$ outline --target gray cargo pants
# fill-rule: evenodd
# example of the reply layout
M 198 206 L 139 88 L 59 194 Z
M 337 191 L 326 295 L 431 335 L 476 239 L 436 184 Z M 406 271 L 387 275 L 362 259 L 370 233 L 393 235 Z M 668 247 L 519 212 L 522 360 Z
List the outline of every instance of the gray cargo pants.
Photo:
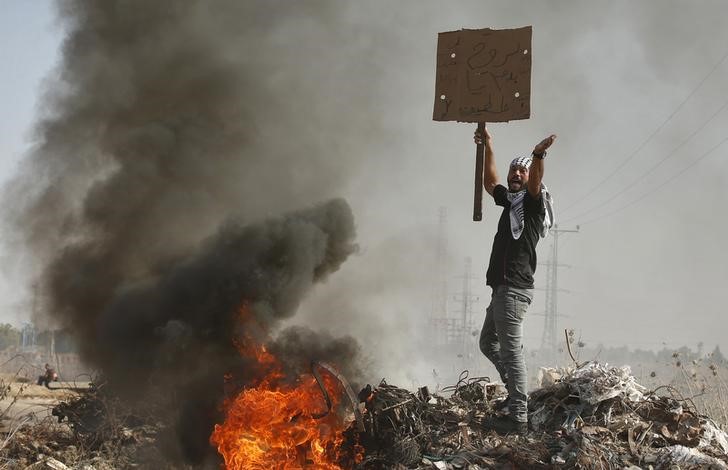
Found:
M 491 302 L 486 311 L 486 315 L 479 343 L 480 349 L 483 353 L 495 366 L 509 393 L 509 411 L 513 420 L 520 422 L 527 422 L 527 376 L 522 343 L 523 334 L 522 325 L 526 312 L 532 298 L 532 289 L 520 289 L 507 286 L 498 286 L 493 289 Z

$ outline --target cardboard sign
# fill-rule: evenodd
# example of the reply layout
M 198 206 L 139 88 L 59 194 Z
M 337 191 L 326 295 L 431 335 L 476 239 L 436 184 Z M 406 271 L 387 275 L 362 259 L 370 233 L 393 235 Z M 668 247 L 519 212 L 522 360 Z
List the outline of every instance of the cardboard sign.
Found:
M 440 121 L 483 122 L 500 122 L 530 118 L 531 44 L 532 28 L 528 26 L 516 29 L 497 30 L 489 29 L 455 31 L 439 33 L 438 37 L 435 97 L 433 120 Z

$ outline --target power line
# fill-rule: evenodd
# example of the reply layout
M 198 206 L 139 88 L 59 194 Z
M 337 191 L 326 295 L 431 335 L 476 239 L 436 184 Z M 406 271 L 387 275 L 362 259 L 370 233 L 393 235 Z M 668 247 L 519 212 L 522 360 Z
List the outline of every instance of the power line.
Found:
M 578 204 L 586 199 L 607 181 L 617 173 L 641 151 L 654 137 L 658 133 L 662 130 L 702 86 L 708 79 L 728 57 L 728 51 L 724 55 L 692 90 L 688 95 L 668 117 L 665 121 L 656 128 L 623 162 L 612 172 L 608 175 L 581 197 L 576 199 L 575 202 L 563 209 L 562 213 L 565 213 Z
M 702 130 L 717 116 L 725 109 L 728 107 L 728 99 L 726 102 L 694 131 L 666 156 L 625 186 L 623 189 L 615 193 L 609 198 L 593 207 L 565 220 L 564 223 L 577 219 L 604 206 L 619 196 L 630 190 L 633 186 L 645 176 L 674 156 L 678 150 L 679 150 L 691 140 L 696 135 Z
M 711 154 L 728 141 L 728 137 L 724 137 L 720 142 L 704 153 L 689 165 L 673 176 L 653 189 L 643 193 L 641 196 L 618 208 L 604 215 L 580 223 L 581 226 L 605 219 L 623 210 L 628 208 L 637 203 L 642 201 L 651 194 L 654 194 L 694 166 L 699 162 Z

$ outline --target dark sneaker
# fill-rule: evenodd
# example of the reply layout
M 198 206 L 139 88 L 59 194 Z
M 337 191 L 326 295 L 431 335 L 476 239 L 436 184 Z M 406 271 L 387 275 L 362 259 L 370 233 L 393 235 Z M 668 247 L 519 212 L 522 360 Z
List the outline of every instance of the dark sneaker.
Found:
M 514 434 L 525 434 L 528 430 L 528 422 L 518 422 L 513 420 L 507 416 L 501 416 L 486 419 L 483 424 L 483 427 L 487 430 L 492 430 L 501 435 Z

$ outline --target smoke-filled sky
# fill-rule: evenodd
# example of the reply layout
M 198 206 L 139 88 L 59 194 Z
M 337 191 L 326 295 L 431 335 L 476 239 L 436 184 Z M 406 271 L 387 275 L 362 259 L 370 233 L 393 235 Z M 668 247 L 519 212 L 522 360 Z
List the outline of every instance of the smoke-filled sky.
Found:
M 304 301 L 294 322 L 355 336 L 384 376 L 407 377 L 402 365 L 419 362 L 417 341 L 431 311 L 438 207 L 447 207 L 450 291 L 460 292 L 464 257 L 471 256 L 478 281 L 472 286 L 481 299 L 475 315 L 481 318 L 490 293 L 483 280 L 499 210 L 486 200 L 483 223 L 472 223 L 473 125 L 432 122 L 436 33 L 461 28 L 533 26 L 532 119 L 490 126 L 501 176 L 505 175 L 507 162 L 552 132 L 559 136 L 547 159 L 545 180 L 555 198 L 557 219 L 563 229 L 580 225 L 580 232 L 560 237 L 559 262 L 569 266 L 559 270 L 560 326 L 574 328 L 587 344 L 623 345 L 649 349 L 703 343 L 728 349 L 723 291 L 728 275 L 728 253 L 723 247 L 725 187 L 728 182 L 728 153 L 727 30 L 728 4 L 722 1 L 514 2 L 461 1 L 448 3 L 433 1 L 225 2 L 213 7 L 226 11 L 201 12 L 184 25 L 190 60 L 209 59 L 220 75 L 194 76 L 194 70 L 181 69 L 185 80 L 197 81 L 213 100 L 231 100 L 229 109 L 213 110 L 217 120 L 235 120 L 216 137 L 240 139 L 252 155 L 241 173 L 234 154 L 209 159 L 218 168 L 206 168 L 204 160 L 177 170 L 191 183 L 151 211 L 141 233 L 155 233 L 154 244 L 142 246 L 135 256 L 171 256 L 211 234 L 229 212 L 241 213 L 253 220 L 341 196 L 352 207 L 360 250 Z M 0 179 L 26 183 L 28 195 L 34 192 L 31 156 L 65 90 L 58 90 L 62 42 L 71 24 L 59 21 L 55 2 L 3 1 L 0 88 Z M 37 256 L 18 251 L 18 233 L 5 229 L 0 320 L 18 324 L 30 318 L 30 277 L 39 270 Z M 119 77 L 119 88 L 88 91 L 104 94 L 109 107 L 128 99 L 123 77 L 157 73 L 156 49 L 175 48 L 174 31 L 159 31 L 159 40 L 131 68 L 105 70 Z M 72 147 L 63 151 L 78 154 L 78 172 L 65 172 L 64 189 L 57 204 L 81 204 L 73 198 L 94 182 L 86 180 L 97 164 L 86 148 Z M 526 347 L 537 347 L 541 341 L 544 295 L 539 290 L 526 323 Z M 220 174 L 219 192 L 194 185 L 197 175 Z M 68 167 L 47 166 L 37 175 L 40 186 Z M 46 238 L 61 237 L 68 226 L 39 226 Z M 18 196 L 17 189 L 4 192 L 3 206 L 23 205 Z M 552 239 L 539 244 L 540 261 L 546 262 Z M 180 201 L 196 216 L 192 221 L 181 216 Z M 119 4 L 119 16 L 127 20 L 136 14 Z M 228 88 L 233 79 L 237 96 L 214 94 Z M 544 266 L 537 271 L 537 287 L 545 287 Z M 64 2 L 66 19 L 74 2 Z M 75 47 L 93 49 L 93 40 Z M 87 62 L 98 67 L 101 56 Z

